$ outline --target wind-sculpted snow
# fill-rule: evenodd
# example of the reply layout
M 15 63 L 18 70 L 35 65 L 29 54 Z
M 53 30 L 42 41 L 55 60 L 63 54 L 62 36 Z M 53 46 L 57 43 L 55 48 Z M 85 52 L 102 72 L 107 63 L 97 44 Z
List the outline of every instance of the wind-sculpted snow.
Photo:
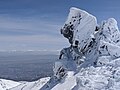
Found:
M 115 19 L 111 18 L 107 20 L 104 20 L 99 26 L 95 17 L 87 12 L 80 9 L 75 8 L 71 8 L 67 19 L 64 25 L 61 29 L 61 33 L 64 37 L 68 39 L 70 46 L 61 50 L 59 58 L 55 63 L 53 67 L 54 75 L 49 79 L 43 79 L 44 83 L 38 81 L 27 83 L 22 83 L 21 85 L 9 90 L 120 90 L 120 32 L 117 25 L 117 21 Z

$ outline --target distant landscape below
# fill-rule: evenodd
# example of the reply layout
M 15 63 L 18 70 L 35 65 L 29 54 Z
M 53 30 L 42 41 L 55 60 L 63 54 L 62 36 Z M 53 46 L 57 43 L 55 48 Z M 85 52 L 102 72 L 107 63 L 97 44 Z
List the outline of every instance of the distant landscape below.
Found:
M 23 52 L 18 53 L 14 52 L 15 53 L 7 52 L 0 52 L 0 78 L 9 79 L 17 81 L 33 81 L 43 77 L 52 76 L 53 74 L 53 70 L 52 70 L 54 62 L 57 60 L 58 56 L 59 55 L 53 54 L 43 54 L 43 55 L 39 53 L 38 54 L 35 52 L 30 53 L 32 52 L 27 52 L 21 53 Z

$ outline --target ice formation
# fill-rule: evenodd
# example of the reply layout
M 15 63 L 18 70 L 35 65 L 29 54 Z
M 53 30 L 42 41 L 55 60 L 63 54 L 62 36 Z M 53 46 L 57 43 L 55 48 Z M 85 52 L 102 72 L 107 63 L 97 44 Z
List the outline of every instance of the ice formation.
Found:
M 76 8 L 72 7 L 65 23 L 61 29 L 61 33 L 68 41 L 70 45 L 69 47 L 64 48 L 61 50 L 59 58 L 55 63 L 53 68 L 54 74 L 50 79 L 45 79 L 43 80 L 44 84 L 40 84 L 43 83 L 39 81 L 22 84 L 11 89 L 10 90 L 61 90 L 120 90 L 120 32 L 117 25 L 117 21 L 113 18 L 111 18 L 107 20 L 101 21 L 103 22 L 99 25 L 98 26 L 97 21 L 96 17 L 90 14 L 83 10 Z M 43 86 L 38 86 L 41 85 Z

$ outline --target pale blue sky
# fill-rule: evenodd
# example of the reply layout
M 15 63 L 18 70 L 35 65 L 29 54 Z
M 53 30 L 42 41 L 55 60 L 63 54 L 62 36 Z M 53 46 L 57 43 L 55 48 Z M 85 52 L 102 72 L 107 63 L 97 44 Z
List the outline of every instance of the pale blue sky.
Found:
M 96 16 L 98 20 L 98 22 L 99 24 L 102 20 L 107 19 L 111 17 L 114 17 L 118 22 L 119 25 L 120 21 L 120 0 L 0 0 L 0 50 L 57 50 L 61 49 L 66 46 L 68 46 L 68 43 L 66 39 L 60 34 L 59 29 L 61 28 L 64 23 L 69 12 L 70 7 L 77 7 L 87 11 L 92 14 Z

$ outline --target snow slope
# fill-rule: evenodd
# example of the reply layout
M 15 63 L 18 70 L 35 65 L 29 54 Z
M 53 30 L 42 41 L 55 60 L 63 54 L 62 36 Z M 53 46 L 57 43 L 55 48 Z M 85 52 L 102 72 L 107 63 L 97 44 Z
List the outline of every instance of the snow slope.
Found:
M 61 50 L 59 59 L 55 63 L 53 67 L 54 75 L 50 78 L 43 78 L 37 81 L 29 82 L 18 82 L 2 80 L 0 87 L 0 90 L 7 90 L 5 89 L 14 90 L 120 90 L 120 32 L 117 25 L 117 21 L 113 18 L 111 18 L 107 20 L 102 21 L 102 22 L 99 26 L 95 17 L 95 16 L 92 15 L 83 10 L 76 8 L 72 7 L 69 14 L 67 19 L 64 25 L 61 29 L 61 33 L 66 39 L 67 37 L 69 44 L 70 42 L 70 47 L 64 48 Z
M 36 81 L 30 82 L 21 81 L 23 82 L 17 82 L 10 80 L 0 79 L 0 90 L 38 90 L 42 87 L 48 82 L 50 78 L 49 77 L 43 78 L 42 78 Z
M 68 72 L 68 74 L 64 81 L 63 81 L 59 83 L 50 90 L 72 90 L 74 87 L 75 86 L 77 85 L 76 81 L 76 77 L 74 76 L 73 72 Z
M 11 88 L 15 87 L 21 84 L 21 83 L 9 80 L 1 79 L 0 80 L 0 90 L 7 90 Z
M 30 82 L 23 82 L 19 85 L 8 90 L 39 90 L 42 86 L 43 88 L 44 84 L 46 84 L 49 80 L 51 78 L 47 77 L 45 78 L 43 78 L 36 81 Z

